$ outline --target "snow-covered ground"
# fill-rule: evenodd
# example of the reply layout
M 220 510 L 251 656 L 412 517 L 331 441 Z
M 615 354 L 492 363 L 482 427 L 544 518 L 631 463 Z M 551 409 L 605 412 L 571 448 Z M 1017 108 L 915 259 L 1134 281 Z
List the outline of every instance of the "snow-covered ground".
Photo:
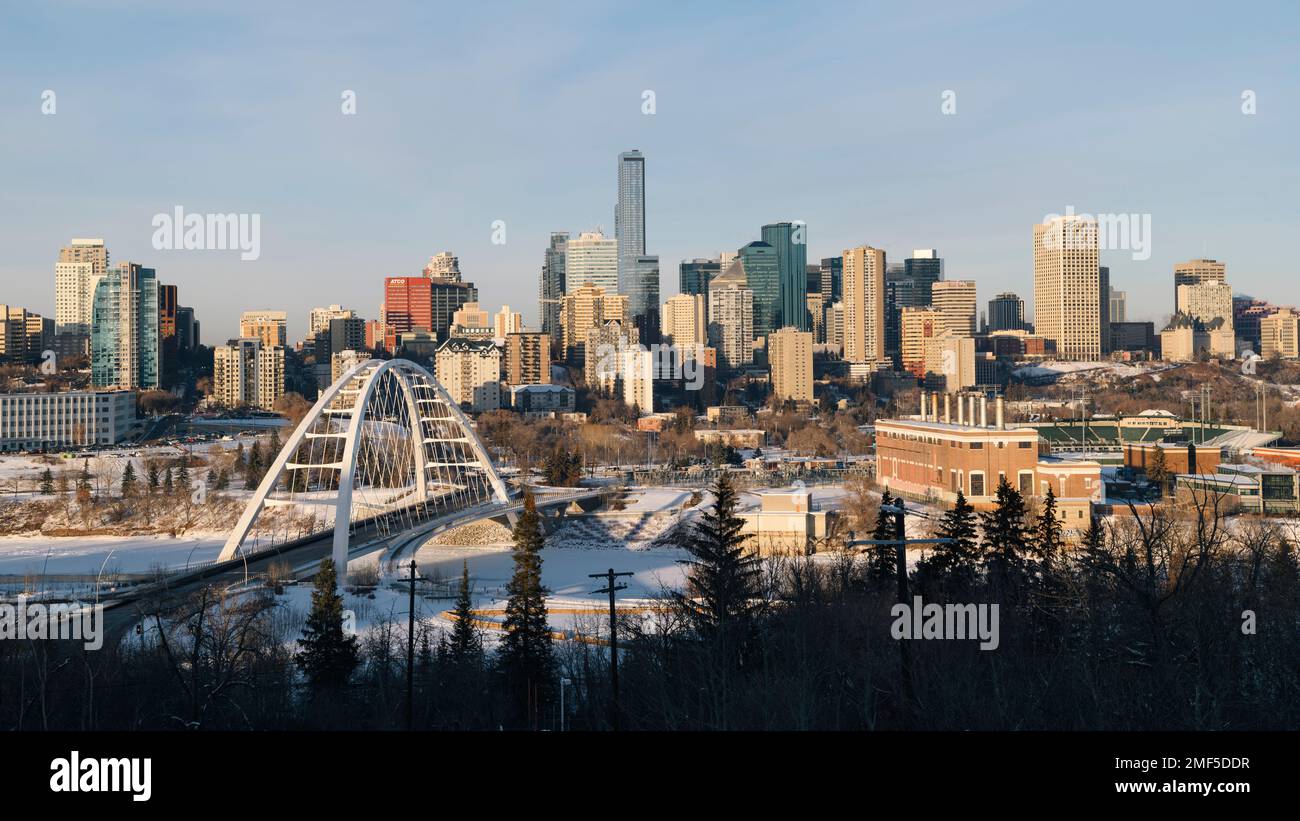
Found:
M 1166 363 L 1081 362 L 1049 360 L 1015 369 L 1012 374 L 1016 380 L 1034 382 L 1051 381 L 1088 372 L 1088 376 L 1102 376 L 1106 378 L 1131 378 L 1144 375 L 1152 375 L 1177 366 Z
M 144 573 L 156 567 L 182 569 L 187 563 L 198 564 L 215 559 L 225 541 L 224 534 L 204 534 L 173 538 L 162 536 L 118 537 L 114 536 L 50 537 L 0 537 L 0 575 L 48 574 L 52 575 L 95 574 L 103 567 L 105 572 Z

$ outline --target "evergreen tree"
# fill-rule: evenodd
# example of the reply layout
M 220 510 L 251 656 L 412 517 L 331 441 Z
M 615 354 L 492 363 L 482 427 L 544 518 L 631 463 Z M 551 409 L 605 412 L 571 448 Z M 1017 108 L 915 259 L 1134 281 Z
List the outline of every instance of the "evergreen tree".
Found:
M 237 444 L 235 452 L 236 467 L 242 470 L 246 463 L 246 458 L 245 449 L 242 441 Z
M 542 559 L 540 553 L 544 543 L 540 517 L 532 493 L 528 492 L 525 497 L 525 507 L 514 529 L 513 574 L 507 586 L 508 595 L 503 626 L 505 633 L 497 656 L 499 668 L 504 675 L 517 717 L 530 721 L 528 706 L 537 704 L 539 695 L 549 691 L 554 665 L 551 630 L 548 625 L 545 600 L 546 590 L 542 584 Z
M 685 562 L 688 581 L 694 597 L 676 593 L 676 600 L 696 629 L 705 636 L 729 632 L 733 626 L 741 626 L 755 614 L 755 600 L 759 591 L 760 558 L 745 547 L 746 537 L 741 534 L 743 520 L 735 514 L 739 498 L 727 472 L 723 472 L 713 487 L 715 499 L 712 509 L 703 513 L 691 536 L 684 545 L 692 558 Z
M 984 566 L 991 580 L 1014 599 L 1023 585 L 1029 548 L 1029 537 L 1025 523 L 1026 511 L 1023 497 L 1002 477 L 996 492 L 994 510 L 982 514 Z
M 334 562 L 329 558 L 324 558 L 316 575 L 310 610 L 302 638 L 297 641 L 299 650 L 294 660 L 315 692 L 337 690 L 346 684 L 359 662 L 358 639 L 344 633 L 343 626 L 343 598 L 336 590 L 337 577 Z
M 215 489 L 217 485 L 217 473 L 215 467 L 210 467 L 206 477 L 206 482 L 209 487 Z
M 183 493 L 189 493 L 190 489 L 190 479 L 188 465 L 184 456 L 179 461 L 176 478 L 176 489 Z
M 164 477 L 162 485 L 164 492 L 170 495 L 174 490 L 175 486 L 173 480 L 172 470 L 170 466 L 164 467 Z
M 477 666 L 482 656 L 482 647 L 481 638 L 474 623 L 467 562 L 463 562 L 463 566 L 458 595 L 454 611 L 454 621 L 448 648 L 449 659 L 454 664 L 462 667 Z
M 122 498 L 126 499 L 133 498 L 137 481 L 133 462 L 127 460 L 121 479 L 120 490 Z
M 278 430 L 273 429 L 270 434 L 268 451 L 269 459 L 273 460 L 275 455 L 280 451 L 282 445 Z
M 77 482 L 77 490 L 89 492 L 91 488 L 91 474 L 88 465 L 88 460 L 83 460 L 83 467 Z
M 1151 482 L 1156 485 L 1163 497 L 1169 478 L 1169 472 L 1164 448 L 1157 443 L 1150 462 L 1146 467 L 1146 473 Z
M 229 478 L 225 468 L 221 468 L 217 472 L 215 487 L 218 490 L 227 490 L 229 483 Z
M 150 492 L 156 491 L 159 487 L 159 473 L 157 464 L 152 461 L 148 463 L 147 472 L 147 487 Z
M 1035 551 L 1040 576 L 1045 582 L 1054 576 L 1063 544 L 1062 528 L 1058 514 L 1055 494 L 1049 485 L 1035 529 Z
M 47 467 L 43 473 L 40 483 L 40 491 L 41 495 L 54 495 L 54 478 L 51 470 Z
M 974 509 L 967 500 L 963 492 L 959 490 L 954 506 L 944 514 L 937 532 L 938 538 L 954 540 L 950 543 L 940 543 L 924 558 L 918 562 L 917 573 L 925 586 L 931 586 L 950 594 L 958 594 L 971 588 L 977 578 L 979 569 L 978 520 Z
M 867 570 L 869 578 L 884 583 L 896 580 L 897 568 L 897 548 L 891 544 L 876 544 L 871 546 Z M 896 501 L 887 488 L 883 491 L 874 529 L 871 536 L 872 540 L 892 540 L 900 538 L 895 529 L 895 513 L 889 509 Z
M 259 442 L 255 440 L 250 450 L 248 459 L 249 473 L 252 478 L 254 486 L 261 480 L 265 467 L 263 460 L 262 450 Z

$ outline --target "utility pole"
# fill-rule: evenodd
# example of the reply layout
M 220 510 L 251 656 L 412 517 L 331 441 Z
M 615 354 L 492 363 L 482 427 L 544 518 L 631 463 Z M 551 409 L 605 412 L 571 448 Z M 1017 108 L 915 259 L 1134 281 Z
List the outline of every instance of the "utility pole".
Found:
M 847 547 L 871 547 L 881 545 L 893 545 L 896 550 L 896 571 L 898 603 L 911 607 L 906 555 L 907 545 L 954 543 L 954 539 L 946 538 L 907 539 L 905 527 L 906 508 L 903 499 L 894 499 L 893 506 L 882 506 L 880 510 L 893 514 L 895 539 L 856 539 L 854 533 L 850 532 Z M 914 683 L 912 662 L 908 640 L 898 639 L 901 683 L 905 728 L 911 724 L 911 715 L 914 705 Z
M 606 573 L 589 574 L 589 578 L 606 580 L 606 587 L 591 592 L 594 595 L 607 593 L 609 597 L 609 610 L 611 633 L 610 639 L 611 663 L 611 699 L 610 718 L 612 729 L 617 732 L 619 728 L 619 702 L 617 628 L 615 595 L 617 591 L 626 589 L 627 585 L 616 581 L 617 577 L 625 577 L 635 575 L 631 572 L 616 572 L 610 567 Z
M 409 564 L 410 576 L 406 581 L 410 583 L 409 598 L 407 671 L 405 712 L 406 716 L 406 728 L 409 732 L 413 728 L 413 684 L 414 650 L 415 608 L 415 582 L 425 580 L 418 577 L 415 560 L 413 556 Z

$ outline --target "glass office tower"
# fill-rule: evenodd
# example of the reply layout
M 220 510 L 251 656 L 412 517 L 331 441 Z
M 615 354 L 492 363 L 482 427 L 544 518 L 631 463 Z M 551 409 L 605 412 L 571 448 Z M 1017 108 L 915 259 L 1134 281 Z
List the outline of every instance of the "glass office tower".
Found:
M 782 222 L 763 226 L 761 230 L 762 240 L 775 249 L 779 268 L 779 311 L 776 329 L 782 327 L 793 327 L 806 331 L 809 325 L 805 294 L 807 281 L 806 265 L 807 261 L 806 225 L 800 223 Z
M 157 389 L 160 385 L 159 317 L 159 290 L 155 270 L 127 261 L 109 269 L 96 285 L 93 302 L 91 336 L 92 382 L 95 387 L 113 387 L 127 389 Z

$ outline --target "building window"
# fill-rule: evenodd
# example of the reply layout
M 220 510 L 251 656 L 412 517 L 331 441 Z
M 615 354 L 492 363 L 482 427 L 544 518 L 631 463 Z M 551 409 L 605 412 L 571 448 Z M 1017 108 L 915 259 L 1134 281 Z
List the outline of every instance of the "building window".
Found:
M 1032 488 L 1033 474 L 1029 472 L 1021 472 L 1018 477 L 1018 488 L 1020 493 L 1025 496 L 1032 495 Z
M 976 497 L 985 495 L 984 482 L 984 475 L 981 473 L 972 473 L 970 476 L 970 492 L 972 497 Z

